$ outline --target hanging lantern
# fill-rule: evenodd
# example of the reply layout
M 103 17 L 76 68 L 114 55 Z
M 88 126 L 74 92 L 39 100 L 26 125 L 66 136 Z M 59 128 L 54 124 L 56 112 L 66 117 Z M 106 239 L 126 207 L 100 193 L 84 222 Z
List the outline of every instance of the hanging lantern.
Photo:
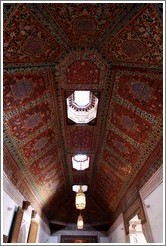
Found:
M 85 193 L 84 195 L 81 185 L 80 188 L 76 194 L 75 201 L 76 208 L 80 210 L 85 209 L 86 204 L 86 200 Z
M 84 224 L 83 219 L 81 215 L 81 213 L 78 217 L 77 224 L 77 228 L 79 229 L 83 229 Z

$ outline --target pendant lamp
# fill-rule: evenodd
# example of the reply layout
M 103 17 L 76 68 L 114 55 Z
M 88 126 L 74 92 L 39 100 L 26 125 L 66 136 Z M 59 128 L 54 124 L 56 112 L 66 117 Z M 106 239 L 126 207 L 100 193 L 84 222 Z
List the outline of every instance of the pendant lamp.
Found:
M 83 229 L 84 224 L 83 220 L 83 216 L 82 218 L 81 213 L 78 217 L 77 224 L 77 228 L 79 229 Z
M 76 194 L 75 200 L 75 204 L 77 209 L 81 210 L 85 209 L 86 205 L 86 198 L 81 186 L 80 184 L 80 188 Z

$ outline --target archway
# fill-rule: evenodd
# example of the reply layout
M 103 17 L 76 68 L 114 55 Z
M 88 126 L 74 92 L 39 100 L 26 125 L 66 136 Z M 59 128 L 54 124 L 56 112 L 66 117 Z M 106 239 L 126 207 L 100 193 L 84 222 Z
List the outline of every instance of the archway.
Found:
M 130 243 L 147 243 L 147 242 L 145 238 L 144 234 L 142 230 L 142 226 L 141 221 L 138 217 L 138 215 L 135 215 L 129 222 L 129 231 Z

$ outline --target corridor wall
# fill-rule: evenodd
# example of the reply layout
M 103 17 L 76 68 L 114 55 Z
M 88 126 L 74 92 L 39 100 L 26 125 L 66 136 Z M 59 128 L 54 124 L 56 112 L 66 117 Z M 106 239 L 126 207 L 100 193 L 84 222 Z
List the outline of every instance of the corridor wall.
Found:
M 160 167 L 155 173 L 146 183 L 141 189 L 139 192 L 146 218 L 146 223 L 142 224 L 144 234 L 146 239 L 148 243 L 162 243 L 164 242 L 163 233 L 163 228 L 164 220 L 163 222 L 164 214 L 164 210 L 163 210 L 165 206 L 163 206 L 164 202 L 163 197 L 163 167 Z M 108 236 L 110 239 L 111 243 L 130 243 L 129 236 L 125 231 L 124 220 L 124 214 L 122 213 L 110 228 L 108 231 Z
M 25 201 L 26 200 L 18 190 L 16 190 L 12 183 L 11 183 L 4 173 L 3 178 L 3 209 L 2 213 L 3 221 L 3 225 L 2 227 L 4 238 L 8 239 L 12 224 L 15 212 L 16 212 L 19 206 L 21 207 L 24 200 Z M 19 240 L 21 240 L 20 244 L 21 243 L 26 243 L 27 241 L 28 234 L 31 221 L 31 214 L 33 209 L 33 204 L 28 207 L 28 208 L 24 213 L 23 215 L 22 222 L 20 229 L 21 229 L 22 226 L 23 230 L 20 230 L 21 231 L 21 235 L 19 235 Z M 38 229 L 37 240 L 36 242 L 44 243 L 49 240 L 48 239 L 50 235 L 50 231 L 47 225 L 41 218 L 37 213 L 35 220 L 38 224 Z

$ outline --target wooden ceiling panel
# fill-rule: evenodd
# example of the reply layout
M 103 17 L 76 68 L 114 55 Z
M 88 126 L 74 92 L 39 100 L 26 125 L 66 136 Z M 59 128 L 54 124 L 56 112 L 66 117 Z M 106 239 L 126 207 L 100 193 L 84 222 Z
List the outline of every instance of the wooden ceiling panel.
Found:
M 102 5 L 94 4 L 93 5 L 89 4 L 63 4 L 65 5 L 60 4 L 56 5 L 50 3 L 45 5 L 48 10 L 63 31 L 68 37 L 73 45 L 77 46 L 86 47 L 92 46 L 103 34 L 107 29 L 115 25 L 114 23 L 118 20 L 120 15 L 126 10 L 126 4 L 119 3 L 117 4 L 106 4 Z
M 84 49 L 82 50 L 78 49 L 78 50 L 69 51 L 63 58 L 59 60 L 59 63 L 57 71 L 57 75 L 59 83 L 59 85 L 63 88 L 70 90 L 80 89 L 83 90 L 100 90 L 100 89 L 105 87 L 105 84 L 108 77 L 109 73 L 108 63 L 96 52 L 88 49 Z
M 111 168 L 114 173 L 116 173 L 116 175 L 120 175 L 121 178 L 124 179 L 130 174 L 132 169 L 133 163 L 132 164 L 128 164 L 130 163 L 126 161 L 127 162 L 120 160 L 122 159 L 118 158 L 118 155 L 115 155 L 114 151 L 111 151 L 107 149 L 104 149 L 103 154 L 103 159 L 105 163 L 105 168 Z
M 55 39 L 42 25 L 31 12 L 26 4 L 17 4 L 17 5 L 9 19 L 6 22 L 4 28 L 4 62 L 7 64 L 13 64 L 17 63 L 21 64 L 32 63 L 40 64 L 44 62 L 52 62 L 63 52 L 63 48 Z
M 96 172 L 96 176 L 94 190 L 99 189 L 103 189 L 103 185 L 99 183 L 98 186 L 96 180 L 100 179 L 100 171 L 104 165 L 123 180 L 123 185 L 122 190 L 117 193 L 116 204 L 112 205 L 112 210 L 115 210 L 118 203 L 136 175 L 146 162 L 153 151 L 160 146 L 157 145 L 161 141 L 162 123 L 162 74 L 157 72 L 150 74 L 144 71 L 134 70 L 133 71 L 129 70 L 119 71 L 121 70 L 115 70 L 114 77 L 115 81 L 113 91 L 113 95 L 110 102 L 107 125 L 104 138 L 100 160 L 98 170 Z M 100 194 L 106 201 L 107 197 L 105 192 L 101 190 Z M 156 99 L 159 103 L 155 102 Z
M 137 190 L 158 167 L 162 165 L 161 158 L 162 153 L 163 87 L 162 54 L 162 5 L 155 3 L 83 3 L 79 4 L 63 3 L 29 3 L 9 4 L 4 5 L 4 71 L 3 75 L 4 143 L 4 170 L 6 174 L 26 198 L 34 204 L 41 215 L 42 208 L 48 219 L 61 223 L 75 222 L 77 216 L 77 212 L 74 206 L 74 193 L 71 189 L 72 185 L 80 182 L 80 175 L 72 168 L 71 161 L 72 156 L 76 154 L 86 154 L 90 156 L 90 168 L 82 172 L 81 182 L 88 185 L 87 200 L 87 208 L 84 213 L 87 223 L 106 223 L 107 219 L 111 220 L 127 207 L 125 198 L 130 196 L 130 202 L 138 191 Z M 99 100 L 97 118 L 88 124 L 76 124 L 67 118 L 66 99 L 76 90 L 90 90 Z M 94 211 L 94 204 L 97 206 Z
M 124 26 L 103 49 L 103 53 L 113 62 L 121 63 L 144 64 L 160 67 L 162 63 L 162 22 L 160 14 L 157 10 L 155 5 L 151 4 L 147 4 L 145 8 L 144 8 L 133 18 L 129 24 Z
M 34 192 L 44 205 L 47 202 L 50 196 L 54 195 L 58 187 L 65 183 L 65 173 L 62 167 L 61 156 L 59 152 L 60 148 L 60 144 L 58 138 L 58 131 L 55 127 L 55 123 L 57 118 L 57 108 L 56 103 L 53 99 L 54 94 L 52 90 L 53 76 L 53 72 L 49 68 L 44 70 L 42 69 L 35 68 L 33 69 L 27 69 L 21 70 L 22 69 L 5 70 L 4 75 L 4 144 L 8 149 L 12 155 L 23 175 L 27 180 L 29 185 L 33 187 Z
M 67 149 L 69 153 L 72 152 L 76 154 L 87 154 L 93 152 L 95 148 L 96 138 L 95 132 L 95 127 L 87 126 L 73 126 L 67 128 L 66 137 L 66 143 Z

